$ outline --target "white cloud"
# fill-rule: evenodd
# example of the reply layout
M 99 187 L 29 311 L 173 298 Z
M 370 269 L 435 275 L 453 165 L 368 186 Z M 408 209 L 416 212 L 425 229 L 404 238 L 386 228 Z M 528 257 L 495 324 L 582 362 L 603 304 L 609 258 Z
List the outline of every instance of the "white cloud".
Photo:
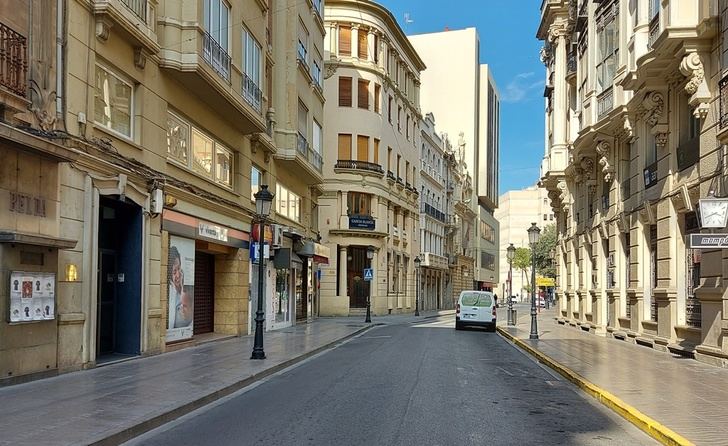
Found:
M 543 88 L 545 82 L 542 80 L 528 82 L 536 74 L 534 72 L 524 72 L 516 75 L 506 86 L 502 92 L 500 98 L 502 102 L 509 102 L 514 103 L 522 101 L 534 90 Z

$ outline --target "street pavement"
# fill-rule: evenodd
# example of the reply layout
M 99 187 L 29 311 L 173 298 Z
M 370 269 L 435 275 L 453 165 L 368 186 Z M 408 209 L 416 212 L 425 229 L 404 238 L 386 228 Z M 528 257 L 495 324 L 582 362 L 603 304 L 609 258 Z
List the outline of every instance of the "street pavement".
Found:
M 402 319 L 374 328 L 290 368 L 276 373 L 209 406 L 200 409 L 131 441 L 129 445 L 417 445 L 517 445 L 627 445 L 656 444 L 651 438 L 530 358 L 500 336 L 477 329 L 455 332 L 453 314 L 436 318 L 410 320 Z

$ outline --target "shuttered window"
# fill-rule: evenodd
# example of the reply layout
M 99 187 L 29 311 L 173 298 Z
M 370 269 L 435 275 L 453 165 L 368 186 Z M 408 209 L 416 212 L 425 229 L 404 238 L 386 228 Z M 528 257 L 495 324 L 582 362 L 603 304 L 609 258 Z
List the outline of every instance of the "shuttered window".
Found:
M 364 109 L 368 109 L 369 105 L 369 80 L 358 79 L 358 108 Z
M 381 111 L 380 97 L 381 95 L 381 87 L 379 84 L 375 84 L 374 91 L 374 110 L 376 113 L 380 113 Z
M 352 107 L 352 77 L 339 77 L 339 107 Z
M 360 29 L 358 35 L 358 57 L 361 59 L 368 59 L 368 43 L 367 34 L 364 30 Z
M 347 26 L 339 26 L 339 54 L 345 56 L 351 56 L 351 28 Z
M 368 161 L 368 152 L 369 136 L 363 136 L 359 135 L 357 138 L 357 161 Z
M 379 164 L 379 146 L 380 140 L 378 139 L 374 139 L 374 146 L 373 161 L 375 164 Z
M 338 134 L 338 160 L 351 160 L 351 155 L 352 135 L 350 134 Z

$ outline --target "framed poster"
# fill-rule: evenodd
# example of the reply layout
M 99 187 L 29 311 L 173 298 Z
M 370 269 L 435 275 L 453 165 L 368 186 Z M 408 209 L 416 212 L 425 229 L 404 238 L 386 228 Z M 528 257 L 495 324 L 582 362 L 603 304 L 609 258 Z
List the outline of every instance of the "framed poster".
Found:
M 191 338 L 193 334 L 194 286 L 195 258 L 195 240 L 174 236 L 170 236 L 167 277 L 168 287 L 168 319 L 166 335 L 166 342 L 172 342 Z
M 9 318 L 10 322 L 29 322 L 55 319 L 55 273 L 12 271 L 10 275 L 10 281 L 9 285 L 10 291 L 10 313 Z

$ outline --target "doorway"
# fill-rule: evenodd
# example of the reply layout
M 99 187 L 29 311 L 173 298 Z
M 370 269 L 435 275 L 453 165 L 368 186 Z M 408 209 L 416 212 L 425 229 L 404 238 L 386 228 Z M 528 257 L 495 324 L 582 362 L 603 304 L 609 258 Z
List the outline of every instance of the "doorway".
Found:
M 100 198 L 98 240 L 97 315 L 97 326 L 96 349 L 97 363 L 111 360 L 121 357 L 140 354 L 141 326 L 142 225 L 142 212 L 141 207 L 113 197 L 104 196 Z
M 199 251 L 195 251 L 195 275 L 193 323 L 193 335 L 214 332 L 214 291 L 215 259 L 214 255 Z
M 369 295 L 369 282 L 364 280 L 364 269 L 369 267 L 370 262 L 367 258 L 367 248 L 363 247 L 349 246 L 347 254 L 347 269 L 348 287 L 350 295 L 350 308 L 366 308 L 367 299 Z

